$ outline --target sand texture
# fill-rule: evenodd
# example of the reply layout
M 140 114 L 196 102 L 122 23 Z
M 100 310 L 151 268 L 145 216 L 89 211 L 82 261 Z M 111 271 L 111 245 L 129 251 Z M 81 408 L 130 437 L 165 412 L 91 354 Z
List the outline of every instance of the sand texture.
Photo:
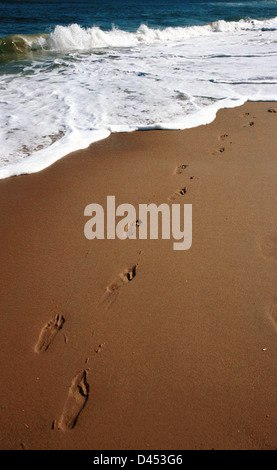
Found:
M 154 131 L 114 134 L 82 151 L 68 155 L 40 173 L 0 180 L 1 228 L 0 346 L 1 350 L 0 418 L 0 449 L 113 449 L 160 450 L 165 449 L 277 449 L 277 112 L 277 103 L 253 102 L 237 108 L 221 110 L 212 124 L 184 131 Z M 84 209 L 88 204 L 99 203 L 105 208 L 108 194 L 116 197 L 116 205 L 128 203 L 137 208 L 139 204 L 184 203 L 193 205 L 193 241 L 189 251 L 173 251 L 173 239 L 88 240 L 84 235 Z

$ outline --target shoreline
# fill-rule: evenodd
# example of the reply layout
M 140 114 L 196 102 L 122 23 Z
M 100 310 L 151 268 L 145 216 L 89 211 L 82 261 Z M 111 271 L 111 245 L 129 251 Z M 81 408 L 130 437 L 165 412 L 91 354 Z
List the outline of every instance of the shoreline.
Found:
M 209 110 L 210 116 L 206 117 L 207 110 L 205 108 L 193 115 L 187 115 L 186 120 L 188 123 L 185 127 L 176 128 L 172 127 L 174 123 L 157 123 L 153 125 L 143 126 L 135 130 L 125 131 L 120 131 L 108 129 L 96 130 L 92 131 L 94 137 L 83 136 L 82 140 L 79 135 L 75 136 L 79 143 L 70 146 L 69 142 L 74 139 L 72 135 L 65 136 L 67 143 L 62 144 L 62 148 L 67 148 L 67 151 L 61 149 L 59 137 L 51 146 L 42 149 L 15 163 L 0 167 L 0 181 L 15 176 L 22 176 L 39 172 L 46 169 L 61 159 L 76 152 L 80 152 L 87 149 L 92 145 L 108 138 L 114 134 L 126 134 L 135 132 L 156 131 L 176 131 L 181 132 L 211 124 L 216 119 L 217 113 L 221 110 L 231 109 L 240 107 L 247 103 L 267 103 L 267 100 L 256 101 L 252 100 L 238 100 L 237 104 L 231 99 L 226 99 L 228 103 L 223 107 L 212 106 Z M 29 161 L 32 161 L 32 171 L 26 171 Z M 10 174 L 11 171 L 16 171 L 16 174 Z M 276 103 L 277 101 L 270 101 L 270 103 Z M 118 126 L 111 126 L 114 129 Z M 81 141 L 86 143 L 81 145 Z M 54 152 L 55 157 L 51 156 Z M 192 120 L 193 124 L 189 123 Z M 185 126 L 183 121 L 182 126 Z M 42 152 L 42 157 L 39 156 Z
M 276 226 L 277 204 L 276 183 L 277 169 L 276 148 L 277 102 L 246 102 L 243 106 L 219 110 L 213 123 L 185 130 L 155 130 L 113 134 L 83 150 L 69 154 L 40 172 L 0 180 L 2 262 L 1 267 L 1 371 L 0 402 L 1 408 L 0 449 L 90 449 L 97 450 L 273 449 L 277 448 L 276 372 L 277 298 L 276 282 L 277 238 Z M 114 195 L 118 204 L 129 203 L 137 207 L 141 203 L 172 204 L 171 196 L 183 186 L 187 190 L 180 201 L 193 206 L 193 239 L 191 249 L 183 252 L 172 250 L 172 240 L 87 240 L 84 235 L 84 208 L 92 202 L 105 206 L 107 195 Z M 119 280 L 127 269 L 137 268 L 131 282 L 122 284 Z

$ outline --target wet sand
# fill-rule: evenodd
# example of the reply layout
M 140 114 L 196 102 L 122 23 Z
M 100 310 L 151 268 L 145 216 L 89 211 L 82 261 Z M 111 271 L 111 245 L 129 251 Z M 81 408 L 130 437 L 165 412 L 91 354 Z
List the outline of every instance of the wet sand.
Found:
M 277 449 L 277 443 L 277 191 L 277 104 L 260 102 L 218 112 L 216 120 L 211 124 L 184 131 L 152 131 L 110 135 L 108 139 L 95 143 L 85 150 L 68 155 L 40 173 L 15 177 L 0 181 L 1 221 L 1 287 L 0 346 L 1 350 L 0 421 L 0 449 L 7 449 L 179 450 L 194 449 Z M 99 203 L 105 208 L 108 195 L 116 196 L 116 205 L 128 203 L 137 208 L 139 204 L 193 204 L 193 245 L 188 251 L 173 251 L 173 239 L 167 240 L 88 240 L 84 235 L 84 208 L 91 203 Z

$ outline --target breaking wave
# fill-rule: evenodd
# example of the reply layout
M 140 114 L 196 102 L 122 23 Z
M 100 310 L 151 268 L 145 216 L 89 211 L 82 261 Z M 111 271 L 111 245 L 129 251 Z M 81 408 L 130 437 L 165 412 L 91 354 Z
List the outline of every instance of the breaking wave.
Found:
M 145 44 L 151 44 L 157 42 L 175 42 L 184 41 L 191 38 L 204 36 L 208 36 L 214 33 L 233 33 L 250 30 L 259 31 L 273 31 L 277 30 L 277 17 L 265 21 L 253 20 L 252 19 L 228 22 L 224 20 L 220 20 L 213 23 L 200 26 L 178 27 L 168 27 L 164 29 L 152 29 L 143 24 L 134 32 L 130 32 L 118 29 L 114 27 L 110 31 L 105 31 L 98 27 L 84 28 L 77 24 L 72 24 L 68 26 L 63 26 L 57 25 L 54 30 L 49 34 L 21 35 L 17 34 L 0 38 L 0 54 L 23 54 L 30 51 L 46 50 L 51 51 L 88 51 L 99 48 L 115 47 L 132 47 Z

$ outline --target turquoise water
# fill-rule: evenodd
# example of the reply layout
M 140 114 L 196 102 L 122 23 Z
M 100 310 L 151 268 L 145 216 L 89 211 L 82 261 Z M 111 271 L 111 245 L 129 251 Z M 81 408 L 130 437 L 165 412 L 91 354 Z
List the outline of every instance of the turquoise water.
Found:
M 277 100 L 277 2 L 272 0 L 265 1 L 153 0 L 142 1 L 126 0 L 39 1 L 35 0 L 21 1 L 0 1 L 0 178 L 39 171 L 71 151 L 88 146 L 91 142 L 105 138 L 112 132 L 128 132 L 138 129 L 183 129 L 211 122 L 219 108 L 237 106 L 248 100 Z

